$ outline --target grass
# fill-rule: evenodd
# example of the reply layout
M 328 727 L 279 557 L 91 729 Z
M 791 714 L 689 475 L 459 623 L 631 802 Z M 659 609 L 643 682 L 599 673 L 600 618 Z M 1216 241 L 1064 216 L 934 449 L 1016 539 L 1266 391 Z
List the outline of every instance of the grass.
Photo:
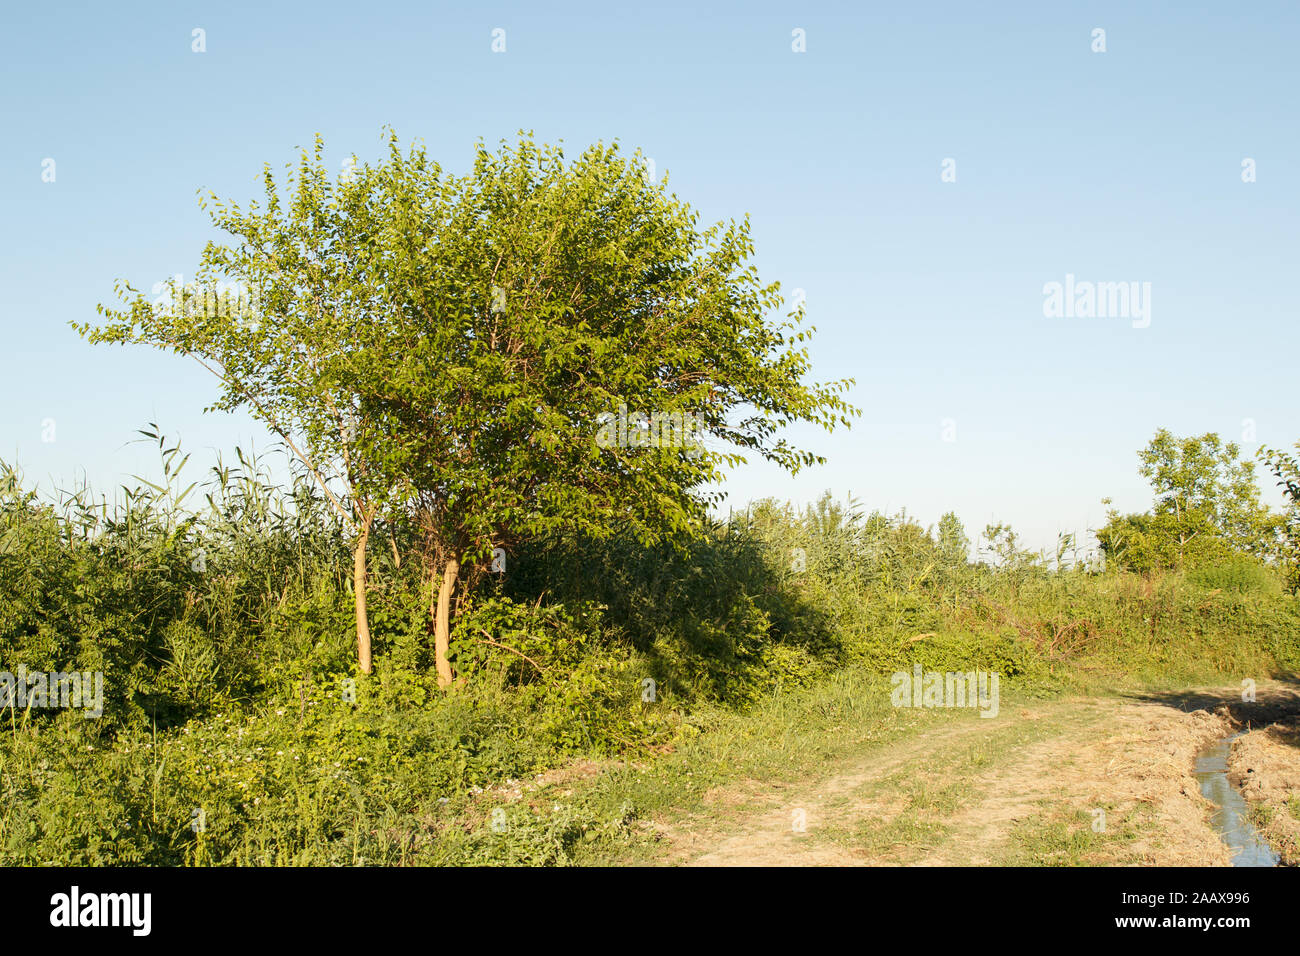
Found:
M 1289 824 L 1279 818 L 1281 814 L 1285 814 L 1296 820 L 1300 820 L 1300 795 L 1292 795 L 1283 804 L 1273 805 L 1262 803 L 1252 803 L 1248 811 L 1247 818 L 1278 855 L 1281 863 L 1286 866 L 1300 866 L 1300 838 L 1293 823 Z
M 1149 807 L 1139 806 L 1120 818 L 1112 805 L 1099 808 L 1107 811 L 1105 830 L 1094 829 L 1095 816 L 1083 811 L 1069 812 L 1051 811 L 1045 804 L 1043 818 L 1018 821 L 1011 830 L 1008 850 L 998 860 L 999 865 L 1016 866 L 1086 866 L 1135 864 L 1142 861 L 1131 850 L 1132 845 L 1155 832 L 1154 811 Z
M 817 685 L 772 695 L 744 714 L 713 707 L 693 717 L 694 733 L 670 752 L 652 759 L 606 762 L 598 776 L 570 785 L 552 786 L 541 792 L 541 799 L 575 800 L 599 818 L 627 808 L 639 823 L 626 838 L 589 841 L 574 860 L 583 863 L 648 863 L 661 859 L 656 837 L 659 825 L 669 827 L 711 810 L 707 797 L 719 788 L 756 780 L 778 785 L 802 780 L 827 765 L 911 739 L 951 719 L 935 710 L 897 709 L 890 704 L 890 683 L 880 675 L 851 672 L 838 674 Z M 743 796 L 732 809 L 744 809 Z

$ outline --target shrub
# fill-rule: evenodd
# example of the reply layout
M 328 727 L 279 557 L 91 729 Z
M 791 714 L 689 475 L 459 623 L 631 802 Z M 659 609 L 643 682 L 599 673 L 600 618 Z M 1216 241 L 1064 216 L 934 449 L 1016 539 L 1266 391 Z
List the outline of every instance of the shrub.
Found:
M 1281 594 L 1282 584 L 1276 573 L 1257 559 L 1244 555 L 1232 555 L 1194 569 L 1188 573 L 1187 578 L 1190 582 L 1207 590 L 1219 589 L 1254 594 Z

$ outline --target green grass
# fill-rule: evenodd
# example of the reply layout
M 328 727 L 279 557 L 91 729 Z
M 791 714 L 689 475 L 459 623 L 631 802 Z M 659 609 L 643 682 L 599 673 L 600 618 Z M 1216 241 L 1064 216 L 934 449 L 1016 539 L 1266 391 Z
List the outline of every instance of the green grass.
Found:
M 1106 829 L 1099 832 L 1093 828 L 1094 819 L 1091 814 L 1081 811 L 1071 815 L 1050 815 L 1046 807 L 1044 818 L 1020 821 L 1011 828 L 1008 850 L 998 861 L 1001 866 L 1095 866 L 1101 864 L 1114 864 L 1117 856 L 1122 860 L 1128 856 L 1127 848 L 1154 830 L 1153 808 L 1137 806 L 1120 821 L 1112 806 L 1103 806 L 1107 812 Z

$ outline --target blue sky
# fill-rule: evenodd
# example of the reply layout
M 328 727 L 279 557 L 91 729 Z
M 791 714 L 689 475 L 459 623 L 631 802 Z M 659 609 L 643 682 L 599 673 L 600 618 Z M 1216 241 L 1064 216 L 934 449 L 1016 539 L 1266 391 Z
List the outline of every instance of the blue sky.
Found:
M 337 3 L 187 3 L 8 5 L 0 16 L 3 138 L 0 142 L 0 315 L 6 355 L 0 380 L 0 455 L 46 486 L 82 475 L 108 492 L 133 473 L 156 474 L 156 454 L 130 440 L 150 420 L 182 438 L 202 468 L 217 450 L 269 442 L 249 418 L 201 412 L 217 390 L 198 366 L 149 350 L 87 346 L 67 324 L 92 319 L 119 277 L 145 287 L 177 272 L 190 277 L 211 230 L 195 190 L 243 201 L 256 196 L 262 163 L 282 167 L 320 131 L 336 167 L 348 153 L 378 157 L 385 123 L 459 173 L 467 168 L 476 138 L 493 142 L 522 128 L 575 149 L 600 139 L 642 149 L 707 221 L 751 215 L 760 275 L 806 293 L 816 378 L 856 378 L 850 399 L 864 414 L 851 431 L 795 433 L 829 462 L 793 477 L 759 464 L 736 471 L 728 485 L 733 504 L 768 495 L 808 502 L 825 489 L 930 522 L 955 509 L 973 534 L 992 520 L 1011 522 L 1036 548 L 1103 520 L 1102 496 L 1135 511 L 1150 505 L 1135 454 L 1158 427 L 1280 446 L 1300 439 L 1295 390 L 1295 267 L 1300 251 L 1299 6 L 1294 4 L 1086 3 L 756 3 L 556 4 Z M 1122 318 L 1045 318 L 1043 285 L 1066 278 L 1151 283 L 1149 328 Z M 806 31 L 806 53 L 791 51 L 793 29 Z M 505 29 L 506 53 L 492 53 L 492 32 Z M 1256 161 L 1257 182 L 1242 182 L 1244 158 Z M 956 182 L 941 182 L 942 162 L 955 159 Z M 206 53 L 192 52 L 193 29 L 205 30 Z M 1093 29 L 1105 29 L 1106 52 L 1093 53 Z M 44 159 L 55 160 L 55 182 L 42 181 Z

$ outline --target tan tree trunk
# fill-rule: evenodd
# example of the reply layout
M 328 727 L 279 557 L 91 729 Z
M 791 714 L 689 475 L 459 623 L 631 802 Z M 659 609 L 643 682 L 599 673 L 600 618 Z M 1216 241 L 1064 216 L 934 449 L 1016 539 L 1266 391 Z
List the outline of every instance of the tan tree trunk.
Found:
M 457 559 L 453 558 L 446 565 L 437 595 L 435 615 L 435 662 L 439 686 L 444 688 L 452 685 L 453 675 L 448 659 L 449 643 L 450 601 L 459 573 L 459 564 Z
M 355 545 L 353 576 L 359 668 L 363 674 L 370 674 L 372 670 L 371 636 L 368 621 L 366 601 L 366 587 L 367 575 L 366 556 L 370 526 L 370 520 L 368 515 Z

